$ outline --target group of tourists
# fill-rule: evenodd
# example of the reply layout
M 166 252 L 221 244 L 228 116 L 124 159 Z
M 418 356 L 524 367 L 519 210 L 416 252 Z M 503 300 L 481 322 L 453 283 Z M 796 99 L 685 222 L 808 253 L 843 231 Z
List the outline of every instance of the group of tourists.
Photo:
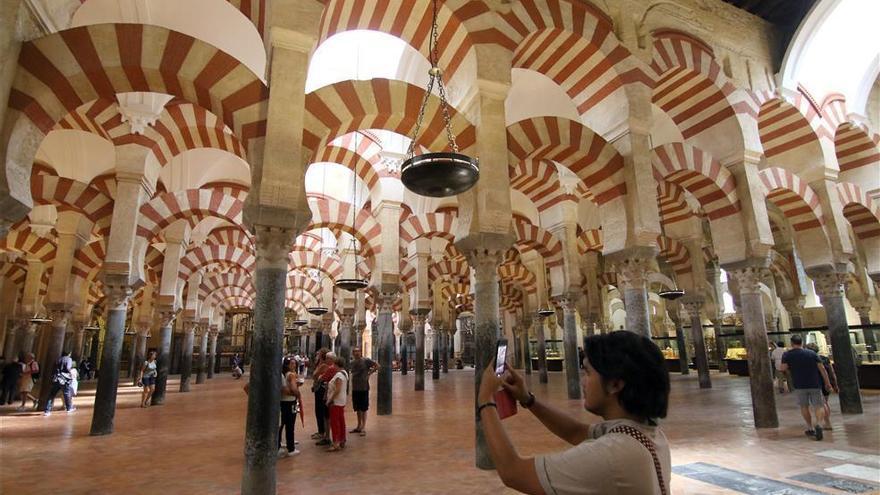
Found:
M 33 353 L 27 352 L 5 363 L 2 367 L 2 378 L 0 378 L 0 405 L 13 404 L 20 401 L 17 411 L 38 410 L 38 400 L 34 393 L 34 388 L 41 376 L 41 369 Z M 47 401 L 43 411 L 44 416 L 50 416 L 54 405 L 54 399 L 60 391 L 63 396 L 65 409 L 69 414 L 77 410 L 73 405 L 72 399 L 77 393 L 80 374 L 76 365 L 70 357 L 68 352 L 64 351 L 61 356 L 55 363 L 52 370 L 52 378 Z
M 805 347 L 801 336 L 793 335 L 790 340 L 792 348 L 785 350 L 783 342 L 778 342 L 773 354 L 778 380 L 790 383 L 791 390 L 795 395 L 803 418 L 807 427 L 805 435 L 820 442 L 824 437 L 824 431 L 831 430 L 829 397 L 832 392 L 838 392 L 836 374 L 828 357 L 820 355 L 818 346 L 812 342 Z M 779 349 L 784 350 L 780 354 Z

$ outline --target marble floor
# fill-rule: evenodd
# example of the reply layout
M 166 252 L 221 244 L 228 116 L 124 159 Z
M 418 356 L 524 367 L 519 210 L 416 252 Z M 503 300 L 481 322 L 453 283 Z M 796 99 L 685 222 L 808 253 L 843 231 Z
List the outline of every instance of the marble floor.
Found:
M 38 413 L 18 413 L 10 406 L 0 407 L 0 494 L 18 494 L 60 490 L 66 494 L 237 494 L 241 472 L 246 401 L 239 382 L 224 373 L 184 394 L 177 393 L 177 380 L 171 380 L 166 406 L 139 409 L 139 390 L 127 385 L 120 388 L 115 434 L 104 437 L 88 437 L 95 382 L 83 384 L 74 415 L 58 412 L 47 418 Z M 785 493 L 793 494 L 877 492 L 880 478 L 880 393 L 864 391 L 864 415 L 842 417 L 834 397 L 833 429 L 822 443 L 806 439 L 792 395 L 777 396 L 781 423 L 780 429 L 758 432 L 752 427 L 748 380 L 713 374 L 713 390 L 699 390 L 695 375 L 674 375 L 670 415 L 663 425 L 671 444 L 675 474 L 671 482 L 673 494 Z M 472 371 L 453 371 L 434 382 L 427 376 L 425 392 L 413 392 L 414 375 L 394 375 L 394 415 L 369 418 L 367 437 L 350 437 L 346 451 L 330 454 L 308 440 L 316 428 L 308 397 L 304 429 L 297 421 L 301 456 L 278 460 L 279 493 L 286 493 L 481 494 L 509 493 L 493 473 L 473 468 Z M 524 411 L 505 421 L 519 452 L 530 455 L 562 449 L 565 445 L 541 427 L 536 419 Z M 578 402 L 565 399 L 564 375 L 552 372 L 549 385 L 537 384 L 537 374 L 530 377 L 535 393 L 587 419 Z M 356 423 L 353 412 L 346 413 L 349 427 Z

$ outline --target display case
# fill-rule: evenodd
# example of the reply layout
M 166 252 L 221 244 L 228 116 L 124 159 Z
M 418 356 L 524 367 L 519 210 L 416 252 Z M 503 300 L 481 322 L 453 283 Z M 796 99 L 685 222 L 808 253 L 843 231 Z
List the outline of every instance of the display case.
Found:
M 545 342 L 547 365 L 547 371 L 563 371 L 564 367 L 564 347 L 561 340 L 555 340 L 547 339 Z M 538 370 L 538 347 L 536 339 L 529 342 L 529 348 L 532 365 L 533 370 Z

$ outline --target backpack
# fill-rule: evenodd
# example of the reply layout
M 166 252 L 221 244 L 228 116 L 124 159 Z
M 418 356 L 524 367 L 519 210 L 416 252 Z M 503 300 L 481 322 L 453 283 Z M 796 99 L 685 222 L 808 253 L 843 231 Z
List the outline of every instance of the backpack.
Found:
M 36 361 L 32 361 L 28 366 L 31 371 L 32 371 L 31 376 L 34 382 L 35 382 L 40 379 L 41 375 L 40 369 L 38 363 L 37 365 Z M 36 366 L 36 370 L 34 372 L 34 370 L 35 365 Z
M 69 369 L 65 369 L 63 365 L 63 360 L 61 357 L 56 363 L 55 370 L 53 376 L 53 382 L 59 385 L 64 386 L 68 386 L 73 380 L 72 376 Z

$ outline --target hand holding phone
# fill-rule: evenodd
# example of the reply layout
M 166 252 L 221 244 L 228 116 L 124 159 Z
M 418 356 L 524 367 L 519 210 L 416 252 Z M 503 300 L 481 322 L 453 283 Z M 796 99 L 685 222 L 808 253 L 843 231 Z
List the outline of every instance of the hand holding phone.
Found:
M 501 376 L 506 369 L 506 361 L 508 345 L 508 342 L 506 338 L 499 338 L 497 344 L 496 349 L 495 368 L 495 372 L 496 376 Z
M 494 398 L 500 420 L 517 414 L 517 408 L 516 401 L 511 393 L 507 390 L 503 388 L 495 392 Z M 496 376 L 502 376 L 507 369 L 506 356 L 507 358 L 508 341 L 504 337 L 498 340 L 496 348 L 495 369 Z

